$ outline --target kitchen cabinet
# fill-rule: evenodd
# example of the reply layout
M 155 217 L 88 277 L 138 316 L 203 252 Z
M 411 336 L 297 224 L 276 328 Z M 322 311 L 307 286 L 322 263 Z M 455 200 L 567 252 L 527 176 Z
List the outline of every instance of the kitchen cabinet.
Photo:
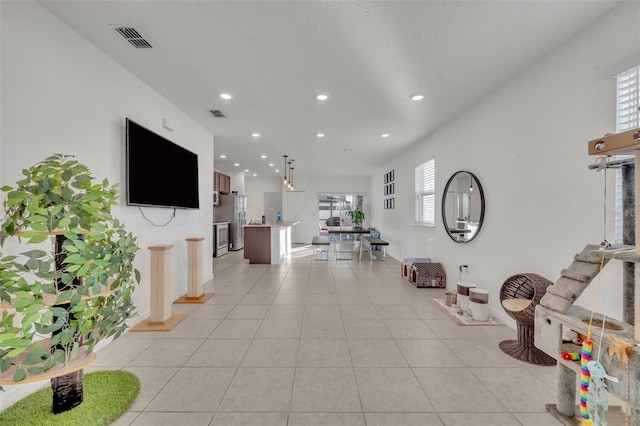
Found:
M 214 191 L 217 191 L 222 194 L 229 194 L 231 191 L 230 180 L 230 176 L 224 174 L 216 171 L 214 173 Z

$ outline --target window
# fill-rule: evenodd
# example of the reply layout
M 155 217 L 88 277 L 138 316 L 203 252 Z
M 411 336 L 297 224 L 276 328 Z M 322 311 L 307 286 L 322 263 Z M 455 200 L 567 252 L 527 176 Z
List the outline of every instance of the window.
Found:
M 352 222 L 348 212 L 353 211 L 359 204 L 361 208 L 364 198 L 364 194 L 336 193 L 318 193 L 318 212 L 319 228 L 321 232 L 329 226 L 353 226 Z
M 640 106 L 639 98 L 640 88 L 640 65 L 623 72 L 616 76 L 616 82 L 617 87 L 616 94 L 616 133 L 622 132 L 640 127 L 640 112 L 638 109 Z M 623 222 L 622 213 L 622 178 L 620 170 L 616 170 L 615 216 L 615 240 L 617 243 L 622 242 Z M 629 156 L 618 156 L 618 158 L 624 158 Z
M 415 223 L 421 225 L 435 226 L 435 158 L 420 165 L 415 168 Z
M 640 71 L 640 66 L 635 67 L 622 73 L 617 76 L 617 109 L 616 113 L 617 119 L 616 128 L 616 132 L 620 132 L 636 128 L 640 125 L 638 108 L 640 105 L 638 96 L 640 88 L 640 81 L 639 77 Z

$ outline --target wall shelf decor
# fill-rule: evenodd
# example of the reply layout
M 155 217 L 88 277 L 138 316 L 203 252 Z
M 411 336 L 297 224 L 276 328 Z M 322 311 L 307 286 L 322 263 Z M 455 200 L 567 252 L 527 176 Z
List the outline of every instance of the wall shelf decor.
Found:
M 384 174 L 384 196 L 387 197 L 391 195 L 395 194 L 395 170 L 392 170 Z M 395 206 L 394 198 L 384 198 L 384 209 L 393 209 Z

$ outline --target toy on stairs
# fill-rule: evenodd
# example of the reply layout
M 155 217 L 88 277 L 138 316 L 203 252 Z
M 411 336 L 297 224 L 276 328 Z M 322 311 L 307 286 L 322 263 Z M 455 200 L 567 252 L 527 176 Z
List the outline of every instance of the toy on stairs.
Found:
M 563 327 L 562 334 L 562 341 L 566 343 L 569 342 L 573 343 L 577 345 L 581 345 L 582 344 L 582 340 L 577 332 L 574 331 L 566 327 Z
M 563 351 L 561 355 L 562 359 L 569 361 L 573 361 L 580 360 L 580 353 L 576 352 Z

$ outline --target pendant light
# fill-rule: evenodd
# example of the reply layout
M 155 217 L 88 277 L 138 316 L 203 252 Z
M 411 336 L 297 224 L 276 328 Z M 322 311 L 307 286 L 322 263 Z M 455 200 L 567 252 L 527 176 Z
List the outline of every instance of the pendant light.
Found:
M 291 167 L 290 170 L 290 189 L 293 190 L 294 188 L 293 177 L 293 173 L 294 167 Z
M 283 182 L 286 186 L 287 182 L 287 161 L 288 155 L 283 155 L 285 163 L 284 173 L 285 173 L 284 177 Z
M 470 189 L 469 187 L 470 192 L 473 192 L 473 177 L 470 178 L 471 185 L 470 183 Z
M 290 191 L 292 187 L 291 180 L 291 167 L 292 161 L 288 161 L 289 173 L 289 180 L 287 186 Z

